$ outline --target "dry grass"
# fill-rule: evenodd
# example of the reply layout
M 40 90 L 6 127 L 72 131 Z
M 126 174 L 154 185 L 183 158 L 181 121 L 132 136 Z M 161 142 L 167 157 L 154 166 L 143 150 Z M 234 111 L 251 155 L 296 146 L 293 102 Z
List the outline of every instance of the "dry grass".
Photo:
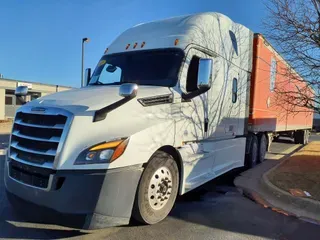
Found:
M 320 142 L 312 142 L 299 151 L 291 156 L 288 161 L 287 161 L 275 170 L 268 175 L 269 180 L 275 185 L 280 188 L 284 190 L 289 192 L 289 189 L 300 189 L 308 192 L 311 194 L 311 198 L 320 201 Z

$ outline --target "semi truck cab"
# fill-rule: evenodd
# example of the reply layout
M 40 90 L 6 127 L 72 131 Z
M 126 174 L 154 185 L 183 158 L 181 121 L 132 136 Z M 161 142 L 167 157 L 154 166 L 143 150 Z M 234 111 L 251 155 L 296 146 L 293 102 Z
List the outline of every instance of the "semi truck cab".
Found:
M 173 207 L 177 195 L 183 194 L 232 169 L 246 165 L 253 166 L 263 158 L 269 141 L 258 142 L 258 132 L 249 132 L 248 126 L 250 97 L 250 82 L 253 58 L 253 33 L 247 28 L 218 13 L 203 13 L 136 25 L 124 32 L 108 46 L 93 72 L 87 71 L 86 86 L 42 97 L 25 104 L 16 113 L 5 166 L 5 185 L 10 202 L 19 209 L 20 200 L 29 203 L 64 214 L 83 216 L 82 228 L 93 229 L 128 224 L 131 217 L 143 223 L 154 224 L 164 219 Z M 17 89 L 17 96 L 26 95 L 26 88 Z

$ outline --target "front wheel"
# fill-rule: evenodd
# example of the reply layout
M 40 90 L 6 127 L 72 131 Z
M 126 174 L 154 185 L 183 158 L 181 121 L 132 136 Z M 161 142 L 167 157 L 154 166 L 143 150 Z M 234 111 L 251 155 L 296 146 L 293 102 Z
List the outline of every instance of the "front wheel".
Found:
M 174 204 L 177 195 L 179 183 L 179 173 L 177 165 L 171 155 L 161 151 L 157 151 L 152 157 L 149 162 L 142 175 L 137 191 L 132 216 L 137 220 L 145 224 L 154 224 L 159 222 L 167 216 L 171 210 Z

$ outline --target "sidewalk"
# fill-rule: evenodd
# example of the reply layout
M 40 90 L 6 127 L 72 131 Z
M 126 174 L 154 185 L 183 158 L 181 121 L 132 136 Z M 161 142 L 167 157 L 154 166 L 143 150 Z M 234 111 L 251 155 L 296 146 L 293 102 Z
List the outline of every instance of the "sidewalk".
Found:
M 286 156 L 280 161 L 267 160 L 253 169 L 248 170 L 235 179 L 234 183 L 243 194 L 265 207 L 289 216 L 293 216 L 309 222 L 320 224 L 320 142 L 312 142 L 300 150 L 298 149 L 292 156 Z

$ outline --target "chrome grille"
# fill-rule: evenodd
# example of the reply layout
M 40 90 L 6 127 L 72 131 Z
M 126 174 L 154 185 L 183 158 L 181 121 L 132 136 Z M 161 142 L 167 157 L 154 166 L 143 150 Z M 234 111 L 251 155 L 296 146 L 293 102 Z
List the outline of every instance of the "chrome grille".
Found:
M 51 168 L 58 152 L 58 148 L 62 138 L 64 129 L 67 123 L 68 116 L 54 111 L 48 111 L 48 113 L 44 114 L 21 111 L 22 112 L 17 112 L 14 123 L 11 137 L 10 148 L 10 158 L 16 161 L 32 165 L 45 167 L 47 168 Z

